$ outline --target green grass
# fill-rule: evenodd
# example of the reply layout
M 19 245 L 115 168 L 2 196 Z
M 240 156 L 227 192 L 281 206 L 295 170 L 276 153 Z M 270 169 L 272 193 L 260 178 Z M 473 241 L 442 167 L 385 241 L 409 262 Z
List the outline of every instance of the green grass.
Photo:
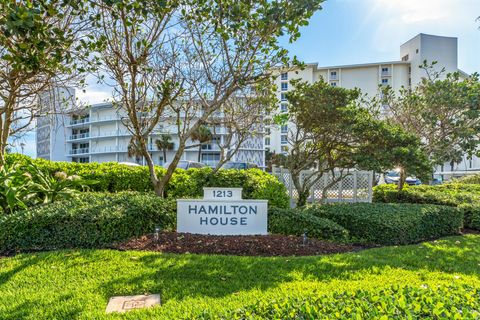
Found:
M 235 310 L 254 304 L 258 301 L 269 301 L 273 299 L 314 297 L 337 292 L 352 292 L 356 290 L 378 291 L 392 286 L 433 287 L 440 285 L 466 285 L 480 289 L 480 235 L 459 236 L 418 245 L 372 249 L 354 253 L 314 257 L 294 257 L 264 258 L 203 255 L 177 255 L 146 252 L 122 252 L 106 250 L 73 250 L 19 255 L 14 257 L 0 259 L 0 319 L 160 319 L 173 319 L 199 317 L 204 310 L 210 314 L 221 314 L 228 310 Z M 133 311 L 123 315 L 116 314 L 107 316 L 104 312 L 109 297 L 116 295 L 129 295 L 160 292 L 163 306 L 152 309 Z

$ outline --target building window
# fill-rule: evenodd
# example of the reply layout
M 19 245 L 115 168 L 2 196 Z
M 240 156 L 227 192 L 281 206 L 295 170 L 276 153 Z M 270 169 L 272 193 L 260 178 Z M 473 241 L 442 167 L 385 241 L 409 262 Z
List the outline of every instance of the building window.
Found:
M 281 143 L 283 144 L 287 144 L 287 135 L 281 135 Z
M 288 104 L 286 103 L 282 103 L 280 107 L 281 107 L 281 112 L 288 112 Z
M 382 67 L 382 73 L 388 73 L 389 72 L 389 68 L 387 67 Z
M 283 91 L 287 91 L 288 89 L 288 82 L 282 82 L 281 85 L 281 90 Z
M 281 76 L 281 80 L 288 80 L 288 73 L 282 73 Z
M 408 54 L 404 56 L 403 56 L 401 60 L 404 61 L 408 61 L 409 59 L 409 55 Z
M 332 71 L 331 73 L 330 71 L 330 75 L 333 77 L 336 77 L 337 76 L 337 72 L 336 71 Z
M 337 86 L 337 82 L 331 82 L 331 84 L 330 82 L 331 86 L 336 87 Z
M 381 81 L 382 85 L 388 85 L 388 79 L 382 79 Z
M 270 135 L 271 134 L 271 130 L 268 126 L 266 129 L 265 127 L 265 133 L 266 135 Z
M 281 93 L 281 101 L 287 101 L 286 93 Z
M 269 146 L 270 144 L 270 139 L 271 138 L 267 137 L 265 139 L 265 145 Z
M 281 133 L 288 133 L 288 125 L 282 125 L 281 128 Z
M 414 51 L 416 52 L 417 53 L 418 53 L 418 49 Z
M 202 157 L 201 161 L 204 163 L 208 164 L 212 164 L 212 165 L 216 163 L 220 160 L 220 154 L 218 153 L 202 153 Z

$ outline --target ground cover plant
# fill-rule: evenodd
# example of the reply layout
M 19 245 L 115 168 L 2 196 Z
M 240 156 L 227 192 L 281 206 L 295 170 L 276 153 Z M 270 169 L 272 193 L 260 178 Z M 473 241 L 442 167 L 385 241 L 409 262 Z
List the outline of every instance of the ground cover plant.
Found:
M 373 197 L 374 202 L 397 203 L 437 204 L 451 206 L 460 208 L 464 213 L 464 227 L 473 229 L 480 230 L 480 185 L 472 183 L 462 183 L 454 180 L 454 182 L 436 186 L 423 185 L 407 187 L 403 190 L 399 191 L 392 185 L 381 185 L 374 188 Z
M 468 235 L 448 238 L 428 243 L 399 247 L 385 247 L 344 254 L 310 257 L 246 257 L 186 254 L 180 255 L 132 251 L 94 250 L 71 250 L 20 255 L 0 259 L 0 319 L 218 319 L 247 318 L 251 319 L 274 318 L 282 319 L 303 318 L 340 318 L 369 319 L 405 318 L 456 319 L 478 319 L 480 310 L 480 235 Z M 117 314 L 105 315 L 105 308 L 109 298 L 116 295 L 128 295 L 160 292 L 163 305 L 152 309 L 132 311 L 123 315 Z

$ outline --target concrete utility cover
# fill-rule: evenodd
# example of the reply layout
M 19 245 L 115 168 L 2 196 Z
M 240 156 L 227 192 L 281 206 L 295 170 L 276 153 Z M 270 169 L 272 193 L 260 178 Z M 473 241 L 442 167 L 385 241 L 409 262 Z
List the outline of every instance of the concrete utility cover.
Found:
M 151 307 L 156 305 L 160 305 L 161 302 L 159 294 L 153 294 L 151 295 L 147 295 L 125 296 L 119 296 L 110 298 L 106 309 L 106 313 L 119 312 L 124 312 L 129 311 L 135 309 L 139 309 Z

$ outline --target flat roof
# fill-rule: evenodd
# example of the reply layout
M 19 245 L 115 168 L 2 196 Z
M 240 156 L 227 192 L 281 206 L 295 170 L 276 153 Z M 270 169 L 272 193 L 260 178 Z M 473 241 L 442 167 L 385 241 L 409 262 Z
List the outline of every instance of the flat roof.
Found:
M 325 66 L 320 66 L 319 67 L 317 63 L 307 63 L 306 65 L 308 66 L 312 66 L 317 70 L 338 69 L 343 68 L 356 68 L 367 67 L 383 65 L 408 65 L 411 63 L 408 61 L 388 61 L 386 62 L 378 62 L 372 63 L 354 64 L 345 65 Z

